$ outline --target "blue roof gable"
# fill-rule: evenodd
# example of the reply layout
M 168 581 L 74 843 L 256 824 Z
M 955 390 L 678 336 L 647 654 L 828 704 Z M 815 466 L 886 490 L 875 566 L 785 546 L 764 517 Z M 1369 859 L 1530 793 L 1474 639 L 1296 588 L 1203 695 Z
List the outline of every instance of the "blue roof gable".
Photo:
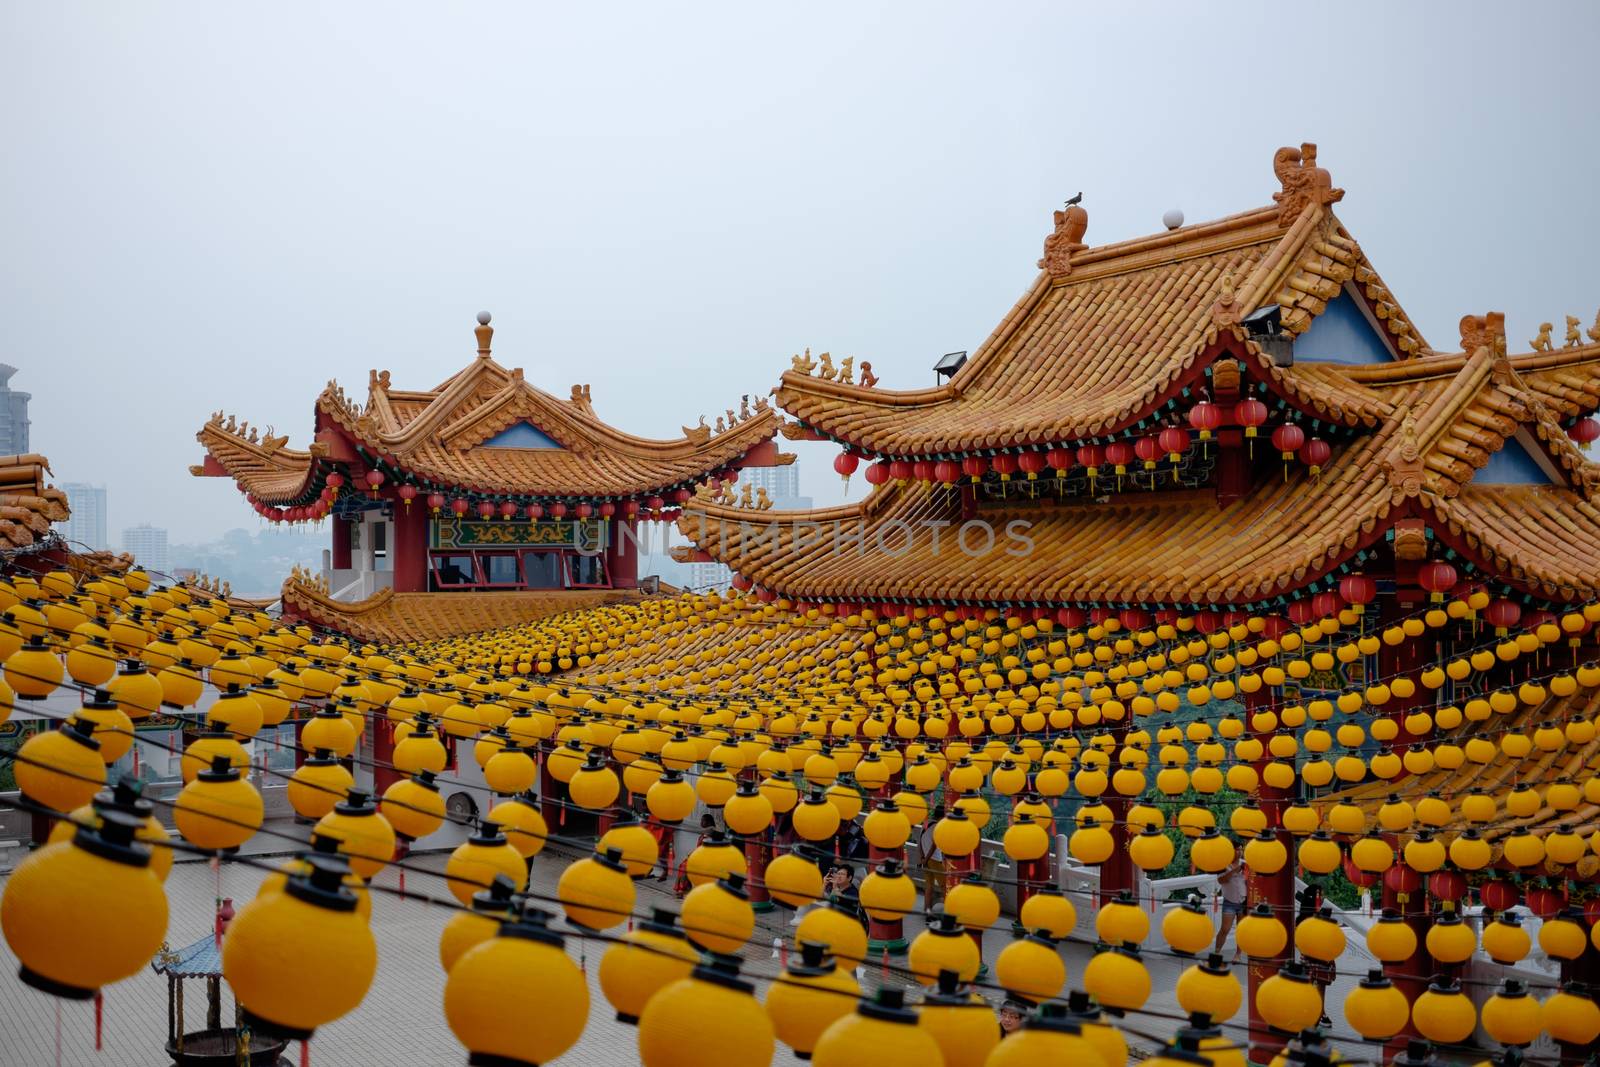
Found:
M 1345 364 L 1373 364 L 1391 361 L 1394 357 L 1384 338 L 1374 328 L 1366 313 L 1346 289 L 1328 303 L 1322 314 L 1316 317 L 1308 329 L 1295 340 L 1294 354 L 1296 360 L 1335 362 Z
M 484 447 L 495 447 L 537 449 L 561 449 L 561 445 L 546 434 L 526 421 L 520 421 L 507 427 L 482 443 Z
M 1552 480 L 1538 461 L 1517 439 L 1508 439 L 1503 448 L 1491 454 L 1486 465 L 1476 473 L 1473 479 L 1474 483 L 1488 485 L 1552 485 Z

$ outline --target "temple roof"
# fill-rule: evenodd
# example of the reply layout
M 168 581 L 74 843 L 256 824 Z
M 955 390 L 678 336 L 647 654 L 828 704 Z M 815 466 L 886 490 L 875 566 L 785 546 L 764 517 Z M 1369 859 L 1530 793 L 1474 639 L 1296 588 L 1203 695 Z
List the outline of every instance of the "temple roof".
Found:
M 291 576 L 282 587 L 283 612 L 375 644 L 390 645 L 433 640 L 528 623 L 554 614 L 636 599 L 641 595 L 630 590 L 578 590 L 439 592 L 397 593 L 387 588 L 362 601 L 339 601 L 313 584 Z
M 51 534 L 51 523 L 66 521 L 70 516 L 67 497 L 64 491 L 46 484 L 46 477 L 50 472 L 48 460 L 37 454 L 0 456 L 0 548 L 12 550 L 30 548 Z
M 751 513 L 696 497 L 678 525 L 703 550 L 766 589 L 799 598 L 1061 603 L 1254 603 L 1298 589 L 1381 539 L 1399 518 L 1422 517 L 1451 546 L 1487 569 L 1559 599 L 1600 593 L 1600 470 L 1565 435 L 1551 406 L 1491 335 L 1470 354 L 1434 355 L 1336 374 L 1320 369 L 1306 380 L 1355 391 L 1383 414 L 1374 429 L 1338 446 L 1320 476 L 1295 465 L 1282 479 L 1267 477 L 1243 498 L 1220 504 L 1214 490 L 1111 493 L 1108 499 L 1025 500 L 1027 482 L 1012 482 L 1015 503 L 985 505 L 977 514 L 996 531 L 996 550 L 975 556 L 959 549 L 955 537 L 963 518 L 958 489 L 932 483 L 886 483 L 858 504 L 806 512 Z M 1511 442 L 1549 469 L 1548 484 L 1482 484 L 1478 474 Z M 1021 556 L 1007 554 L 1006 524 L 1027 522 L 1032 548 Z M 937 548 L 926 519 L 945 523 Z
M 1370 426 L 1386 413 L 1364 384 L 1363 372 L 1397 369 L 1435 355 L 1330 206 L 1342 195 L 1314 165 L 1314 146 L 1282 150 L 1275 167 L 1284 187 L 1273 206 L 1093 249 L 1073 241 L 1083 236 L 1088 217 L 1078 205 L 1057 213 L 1057 225 L 1032 286 L 950 380 L 934 388 L 900 391 L 846 384 L 827 361 L 818 376 L 810 358 L 797 357 L 774 396 L 809 431 L 874 455 L 898 458 L 945 456 L 1004 448 L 1066 444 L 1120 432 L 1191 388 L 1202 387 L 1207 364 L 1223 355 L 1241 355 L 1255 375 L 1292 404 L 1336 426 Z M 1337 302 L 1345 309 L 1341 317 L 1372 337 L 1367 345 L 1376 365 L 1299 358 L 1292 366 L 1276 367 L 1251 345 L 1218 344 L 1245 335 L 1236 325 L 1256 311 L 1276 304 L 1284 330 L 1301 337 Z M 1584 345 L 1511 357 L 1536 391 L 1565 419 L 1592 412 L 1600 402 L 1600 345 Z M 1303 179 L 1298 162 L 1305 156 L 1318 177 Z M 1333 326 L 1331 346 L 1350 342 Z M 1581 341 L 1570 320 L 1567 341 Z M 1600 342 L 1600 323 L 1589 336 Z
M 191 469 L 201 475 L 227 474 L 264 503 L 292 503 L 317 493 L 330 462 L 355 460 L 351 445 L 407 473 L 420 484 L 488 493 L 598 499 L 652 494 L 697 482 L 714 470 L 738 463 L 775 436 L 781 420 L 764 399 L 710 428 L 703 421 L 670 441 L 641 438 L 609 426 L 593 411 L 588 386 L 574 385 L 569 398 L 561 399 L 526 382 L 521 369 L 507 369 L 493 360 L 489 351 L 490 326 L 479 326 L 479 355 L 467 367 L 429 391 L 402 391 L 391 387 L 388 372 L 371 372 L 366 403 L 354 403 L 334 381 L 316 398 L 317 438 L 306 450 L 290 449 L 286 438 L 258 433 L 216 413 L 196 435 L 207 451 L 209 462 Z

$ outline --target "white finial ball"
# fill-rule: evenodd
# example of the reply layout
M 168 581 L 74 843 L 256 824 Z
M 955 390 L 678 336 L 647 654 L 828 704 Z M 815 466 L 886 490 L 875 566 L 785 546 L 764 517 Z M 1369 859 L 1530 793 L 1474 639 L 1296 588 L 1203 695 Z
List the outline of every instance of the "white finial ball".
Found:
M 487 311 L 480 311 L 477 315 L 477 322 L 481 325 L 488 325 L 491 321 L 491 314 Z
M 1163 222 L 1168 230 L 1175 230 L 1181 227 L 1184 221 L 1184 214 L 1180 209 L 1174 208 L 1165 212 L 1163 216 Z

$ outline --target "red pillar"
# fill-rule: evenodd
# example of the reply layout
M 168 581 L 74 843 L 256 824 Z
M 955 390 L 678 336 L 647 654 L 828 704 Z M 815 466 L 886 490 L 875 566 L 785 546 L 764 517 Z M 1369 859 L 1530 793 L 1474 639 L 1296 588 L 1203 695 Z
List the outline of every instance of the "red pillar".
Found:
M 605 554 L 605 563 L 610 584 L 616 588 L 635 588 L 638 582 L 639 548 L 637 541 L 637 520 L 617 515 L 610 520 L 609 539 Z
M 388 787 L 405 776 L 392 766 L 394 743 L 394 731 L 393 724 L 383 717 L 372 723 L 374 750 L 374 795 L 381 797 Z
M 426 506 L 414 500 L 408 508 L 403 502 L 395 504 L 393 525 L 393 543 L 390 550 L 393 568 L 393 584 L 396 592 L 419 592 L 427 589 L 427 555 L 430 520 Z
M 331 568 L 335 570 L 350 569 L 352 565 L 352 522 L 342 518 L 335 518 L 332 523 Z
M 1248 958 L 1247 982 L 1249 1062 L 1266 1065 L 1283 1049 L 1286 1039 L 1270 1029 L 1258 1009 L 1257 998 L 1260 984 L 1277 972 L 1292 955 L 1294 915 L 1294 843 L 1282 828 L 1282 811 L 1292 800 L 1285 790 L 1263 784 L 1257 790 L 1258 802 L 1266 816 L 1268 824 L 1289 849 L 1291 861 L 1272 876 L 1248 872 L 1249 902 L 1266 901 L 1291 934 L 1284 955 L 1268 959 Z M 1244 696 L 1245 719 L 1250 733 L 1266 744 L 1271 735 L 1257 733 L 1250 721 L 1256 712 L 1274 704 L 1276 697 L 1265 687 Z M 1268 760 L 1266 754 L 1255 765 L 1258 775 Z
M 1112 790 L 1099 799 L 1112 811 L 1113 822 L 1110 830 L 1114 844 L 1112 855 L 1100 868 L 1099 906 L 1103 907 L 1115 899 L 1124 889 L 1131 893 L 1135 887 L 1135 869 L 1128 851 L 1129 834 L 1127 816 L 1131 803 L 1129 799 Z M 1115 751 L 1119 751 L 1124 744 L 1128 730 L 1126 717 L 1112 726 L 1111 733 L 1115 743 Z
M 968 874 L 979 869 L 980 855 L 977 849 L 971 855 L 960 857 L 946 857 L 946 871 L 944 875 L 946 895 L 953 886 L 965 880 Z M 983 930 L 969 930 L 967 932 L 978 948 L 980 961 L 980 975 L 988 969 L 983 962 Z
M 884 953 L 899 955 L 907 951 L 909 941 L 904 937 L 903 918 L 898 918 L 888 921 L 881 921 L 868 915 L 869 956 L 880 959 Z M 874 871 L 883 860 L 894 859 L 904 863 L 904 850 L 883 850 L 870 845 L 869 860 Z
M 743 838 L 743 844 L 747 867 L 746 887 L 752 908 L 756 912 L 772 911 L 775 906 L 769 894 L 765 880 L 765 873 L 771 858 L 771 847 L 767 839 L 771 828 L 760 833 Z

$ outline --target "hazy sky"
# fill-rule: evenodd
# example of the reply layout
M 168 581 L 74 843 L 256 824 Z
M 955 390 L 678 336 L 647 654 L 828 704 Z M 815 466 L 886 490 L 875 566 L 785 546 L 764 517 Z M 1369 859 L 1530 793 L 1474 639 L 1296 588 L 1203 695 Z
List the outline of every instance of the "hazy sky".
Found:
M 1504 309 L 1515 350 L 1546 320 L 1594 316 L 1600 301 L 1592 60 L 1600 7 L 1575 4 L 730 4 L 91 4 L 2 0 L 0 21 L 0 360 L 21 368 L 12 385 L 32 392 L 33 448 L 50 456 L 57 479 L 107 483 L 112 541 L 135 522 L 166 524 L 180 541 L 257 523 L 228 481 L 191 479 L 196 429 L 218 407 L 307 441 L 314 395 L 332 376 L 363 397 L 369 367 L 389 368 L 398 387 L 429 388 L 471 359 L 473 313 L 494 312 L 496 357 L 557 394 L 589 381 L 600 414 L 630 431 L 663 437 L 769 387 L 803 346 L 872 361 L 885 387 L 925 386 L 939 353 L 976 346 L 1032 280 L 1052 208 L 1082 189 L 1094 245 L 1155 231 L 1171 206 L 1195 222 L 1270 202 L 1272 150 L 1309 139 L 1347 196 L 1337 210 L 1432 344 L 1451 347 L 1462 313 Z M 803 488 L 825 504 L 841 499 L 830 447 L 808 446 Z

